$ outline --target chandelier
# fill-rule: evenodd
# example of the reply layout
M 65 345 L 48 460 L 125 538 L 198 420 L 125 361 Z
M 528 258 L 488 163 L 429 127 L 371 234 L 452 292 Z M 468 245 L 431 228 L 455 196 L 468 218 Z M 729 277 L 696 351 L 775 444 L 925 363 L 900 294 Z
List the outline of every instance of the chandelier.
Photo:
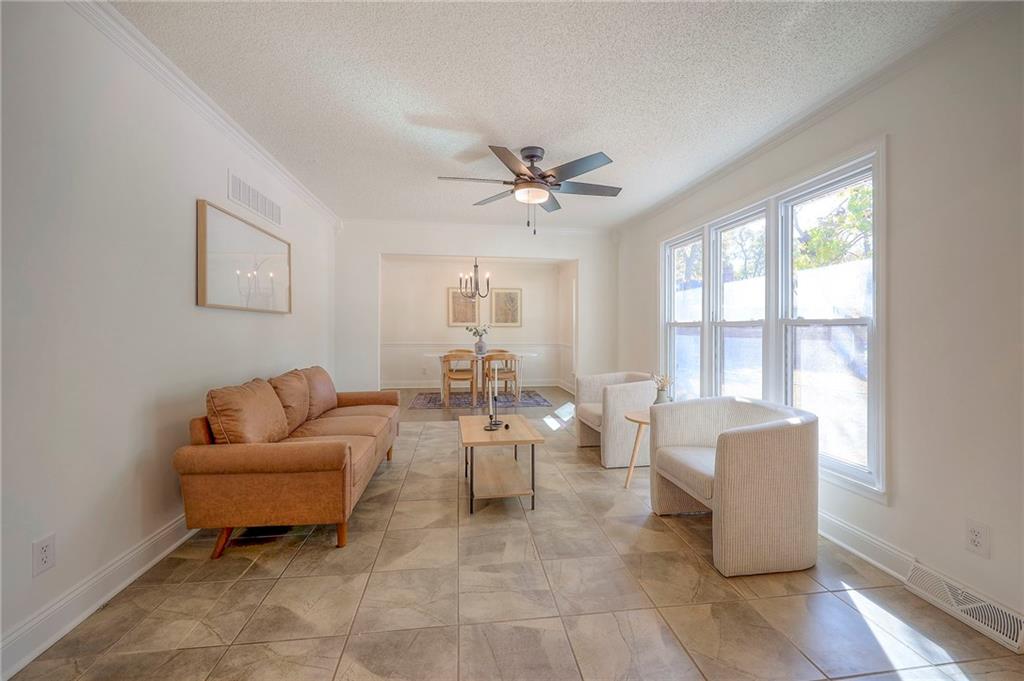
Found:
M 468 299 L 485 298 L 490 294 L 490 273 L 485 273 L 486 292 L 481 292 L 480 285 L 479 269 L 476 256 L 474 258 L 473 272 L 467 276 L 462 273 L 459 276 L 459 288 L 461 295 Z

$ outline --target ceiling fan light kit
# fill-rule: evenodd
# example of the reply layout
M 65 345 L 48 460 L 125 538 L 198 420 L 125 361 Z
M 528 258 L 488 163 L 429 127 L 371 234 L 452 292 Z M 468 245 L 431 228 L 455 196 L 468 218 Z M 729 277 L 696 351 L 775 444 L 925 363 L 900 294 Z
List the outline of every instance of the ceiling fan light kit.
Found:
M 550 191 L 547 185 L 541 182 L 524 182 L 517 184 L 514 190 L 514 198 L 518 201 L 525 204 L 541 204 L 548 200 L 550 196 Z
M 614 197 L 622 190 L 618 187 L 567 181 L 573 178 L 604 166 L 613 162 L 605 153 L 599 152 L 544 171 L 535 164 L 544 158 L 544 149 L 537 146 L 523 147 L 520 151 L 522 161 L 506 147 L 490 146 L 489 148 L 514 176 L 515 180 L 499 180 L 479 178 L 439 177 L 440 180 L 466 181 L 508 185 L 513 187 L 479 201 L 473 205 L 485 205 L 509 196 L 528 207 L 528 227 L 533 227 L 536 234 L 536 218 L 529 219 L 533 206 L 539 205 L 547 212 L 558 210 L 562 207 L 555 197 L 554 193 Z

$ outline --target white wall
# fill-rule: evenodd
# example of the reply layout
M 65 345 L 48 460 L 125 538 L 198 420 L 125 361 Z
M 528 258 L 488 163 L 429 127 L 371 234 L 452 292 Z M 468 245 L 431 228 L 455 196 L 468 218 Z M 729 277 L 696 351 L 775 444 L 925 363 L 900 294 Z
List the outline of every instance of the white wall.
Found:
M 333 369 L 333 218 L 317 208 L 271 162 L 229 137 L 67 4 L 3 4 L 3 395 L 3 618 L 5 675 L 68 620 L 81 617 L 144 560 L 184 535 L 178 480 L 170 462 L 175 448 L 188 442 L 188 418 L 205 413 L 205 390 L 314 363 Z M 245 214 L 226 200 L 228 167 L 283 204 L 284 227 L 272 230 L 293 244 L 294 314 L 279 315 L 200 308 L 195 305 L 195 201 L 202 196 Z M 30 543 L 55 531 L 57 566 L 35 578 L 31 576 Z M 113 574 L 103 571 L 119 559 Z
M 897 67 L 867 90 L 693 189 L 660 213 L 623 229 L 619 264 L 619 366 L 649 366 L 658 362 L 658 280 L 660 241 L 778 191 L 859 144 L 887 135 L 888 164 L 888 352 L 886 393 L 890 498 L 887 506 L 823 482 L 821 509 L 1017 610 L 1024 610 L 1024 523 L 1019 502 L 1022 496 L 1022 251 L 1022 25 L 1019 4 L 990 8 Z M 966 517 L 991 525 L 993 548 L 988 560 L 964 551 Z
M 558 326 L 557 333 L 559 354 L 559 379 L 557 384 L 573 392 L 575 391 L 576 359 L 576 337 L 578 329 L 577 318 L 577 297 L 578 263 L 574 261 L 568 261 L 560 264 L 558 268 L 558 310 L 557 314 Z
M 384 387 L 435 387 L 440 385 L 439 361 L 426 354 L 442 353 L 453 347 L 470 347 L 475 340 L 462 326 L 450 327 L 447 323 L 446 289 L 457 285 L 459 273 L 471 273 L 472 259 L 423 256 L 386 256 L 382 258 L 381 283 L 381 382 Z M 562 380 L 562 313 L 567 309 L 571 316 L 571 301 L 563 301 L 560 285 L 561 262 L 526 259 L 485 259 L 479 261 L 481 279 L 489 271 L 494 288 L 522 288 L 523 318 L 521 327 L 492 327 L 485 340 L 490 347 L 538 355 L 524 360 L 524 385 L 558 385 Z M 480 322 L 490 324 L 492 295 L 480 302 Z M 571 297 L 571 288 L 563 293 Z
M 612 370 L 615 363 L 616 303 L 616 247 L 610 235 L 595 232 L 563 233 L 544 232 L 543 226 L 535 237 L 524 228 L 437 224 L 426 222 L 397 222 L 366 220 L 345 220 L 345 229 L 337 238 L 336 277 L 337 332 L 336 347 L 337 384 L 345 389 L 374 389 L 380 386 L 380 349 L 382 334 L 380 304 L 382 256 L 402 254 L 474 257 L 545 258 L 578 261 L 579 333 L 579 372 L 590 373 Z

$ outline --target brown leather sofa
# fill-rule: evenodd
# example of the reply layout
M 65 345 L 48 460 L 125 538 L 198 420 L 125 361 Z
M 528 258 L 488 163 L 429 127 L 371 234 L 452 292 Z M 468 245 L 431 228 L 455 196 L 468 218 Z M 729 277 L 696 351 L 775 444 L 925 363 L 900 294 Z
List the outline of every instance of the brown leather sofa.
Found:
M 177 449 L 173 463 L 180 477 L 188 528 L 221 528 L 212 556 L 219 559 L 227 545 L 234 528 L 304 524 L 337 524 L 338 546 L 345 546 L 348 517 L 382 460 L 391 459 L 392 447 L 399 428 L 399 393 L 392 391 L 366 392 L 336 392 L 332 380 L 321 366 L 291 371 L 266 381 L 257 378 L 242 385 L 210 390 L 207 395 L 207 415 L 190 421 L 191 445 Z

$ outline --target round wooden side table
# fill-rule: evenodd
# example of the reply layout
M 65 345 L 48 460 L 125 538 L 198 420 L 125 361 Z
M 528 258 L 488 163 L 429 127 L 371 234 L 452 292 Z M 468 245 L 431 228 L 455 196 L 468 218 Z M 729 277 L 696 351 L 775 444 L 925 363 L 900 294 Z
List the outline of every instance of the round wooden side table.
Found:
M 629 464 L 624 487 L 628 489 L 631 481 L 645 429 L 650 425 L 650 408 L 642 410 L 628 411 L 624 414 L 625 419 L 629 421 L 637 424 L 637 432 Z

